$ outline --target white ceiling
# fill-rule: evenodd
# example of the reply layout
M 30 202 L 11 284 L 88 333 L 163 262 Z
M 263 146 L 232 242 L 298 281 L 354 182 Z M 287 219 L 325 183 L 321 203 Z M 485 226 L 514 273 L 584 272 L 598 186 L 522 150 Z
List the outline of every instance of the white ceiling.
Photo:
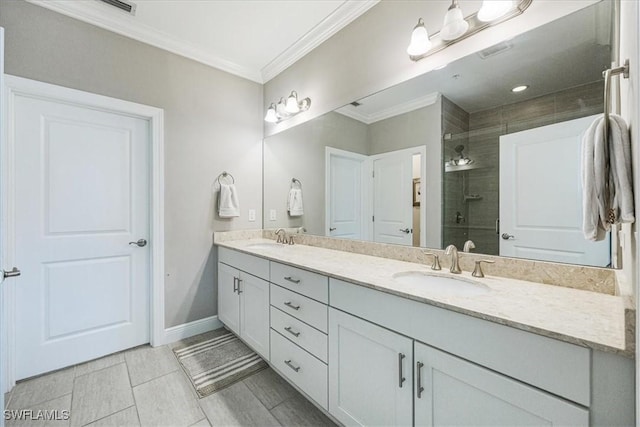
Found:
M 135 14 L 131 15 L 97 0 L 26 0 L 32 3 L 158 47 L 257 82 L 265 83 L 376 4 L 379 0 L 142 0 L 131 0 L 136 6 Z

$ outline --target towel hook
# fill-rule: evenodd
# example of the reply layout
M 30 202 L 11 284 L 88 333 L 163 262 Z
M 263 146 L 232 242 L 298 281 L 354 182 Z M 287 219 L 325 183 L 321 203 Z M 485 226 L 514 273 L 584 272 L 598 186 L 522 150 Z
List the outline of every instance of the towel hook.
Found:
M 233 176 L 229 173 L 225 171 L 224 171 L 217 177 L 217 181 L 220 186 L 221 182 L 220 180 L 222 176 L 223 179 L 230 177 L 232 182 L 230 183 L 235 184 L 235 180 Z
M 302 189 L 302 186 L 301 181 L 295 178 L 292 178 L 291 184 L 291 188 L 295 188 L 294 187 L 297 182 L 299 190 L 300 189 Z

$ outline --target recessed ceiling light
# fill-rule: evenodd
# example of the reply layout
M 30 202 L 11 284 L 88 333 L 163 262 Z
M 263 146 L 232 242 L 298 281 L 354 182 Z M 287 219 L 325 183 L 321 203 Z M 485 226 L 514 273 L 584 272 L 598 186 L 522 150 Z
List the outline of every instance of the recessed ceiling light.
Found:
M 529 86 L 527 85 L 522 85 L 514 87 L 511 91 L 515 93 L 521 92 L 529 88 Z

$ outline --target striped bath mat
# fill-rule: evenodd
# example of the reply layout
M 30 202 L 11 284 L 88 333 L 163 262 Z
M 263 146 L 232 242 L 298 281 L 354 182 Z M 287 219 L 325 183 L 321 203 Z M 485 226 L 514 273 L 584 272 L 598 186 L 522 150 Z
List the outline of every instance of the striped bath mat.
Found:
M 266 362 L 229 331 L 225 329 L 221 329 L 205 334 L 196 340 L 189 340 L 183 345 L 172 349 L 193 384 L 198 394 L 201 398 L 241 380 L 258 371 L 267 367 Z

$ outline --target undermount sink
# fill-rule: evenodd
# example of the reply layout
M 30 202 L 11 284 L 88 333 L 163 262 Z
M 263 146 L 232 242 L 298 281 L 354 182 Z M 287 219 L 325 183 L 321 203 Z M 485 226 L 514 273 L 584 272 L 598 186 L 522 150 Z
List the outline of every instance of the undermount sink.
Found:
M 397 282 L 405 285 L 419 287 L 425 287 L 432 291 L 444 294 L 453 295 L 470 296 L 484 294 L 490 292 L 490 288 L 481 283 L 464 278 L 452 277 L 431 274 L 427 272 L 417 271 L 409 271 L 405 272 L 397 273 L 392 276 Z
M 284 247 L 285 246 L 284 244 L 276 243 L 264 242 L 260 242 L 262 243 L 255 243 L 247 245 L 248 250 L 249 249 L 280 249 Z

